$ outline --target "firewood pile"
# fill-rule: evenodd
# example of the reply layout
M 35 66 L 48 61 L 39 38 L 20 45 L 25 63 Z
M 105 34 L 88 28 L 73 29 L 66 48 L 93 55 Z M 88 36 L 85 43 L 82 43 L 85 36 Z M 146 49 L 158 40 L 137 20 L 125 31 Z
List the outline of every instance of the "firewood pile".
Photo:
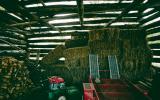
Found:
M 16 59 L 12 57 L 3 57 L 1 58 L 0 59 L 0 100 L 12 100 L 24 94 L 27 90 L 29 88 L 32 86 L 32 83 L 30 79 L 29 78 L 29 74 L 27 73 L 29 73 L 26 67 L 27 66 L 24 66 L 23 62 L 21 62 Z

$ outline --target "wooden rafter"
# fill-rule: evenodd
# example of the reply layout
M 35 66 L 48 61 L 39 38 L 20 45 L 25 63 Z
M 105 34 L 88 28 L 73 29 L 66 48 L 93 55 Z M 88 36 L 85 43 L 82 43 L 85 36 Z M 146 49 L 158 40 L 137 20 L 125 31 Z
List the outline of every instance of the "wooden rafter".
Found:
M 141 3 L 145 0 L 134 0 L 134 2 L 132 4 L 128 5 L 126 9 L 124 9 L 120 15 L 115 19 L 112 20 L 105 25 L 105 27 L 107 27 L 111 25 L 113 23 L 117 21 L 123 17 L 124 15 L 128 14 L 128 12 L 132 10 L 132 9 L 138 7 L 136 6 L 140 6 L 140 2 Z
M 11 8 L 7 10 L 10 10 L 13 12 L 17 11 L 17 12 L 22 14 L 23 15 L 27 17 L 31 20 L 33 20 L 37 21 L 41 23 L 43 23 L 47 26 L 53 28 L 51 29 L 56 30 L 60 32 L 61 34 L 61 31 L 53 26 L 49 24 L 43 20 L 38 17 L 38 16 L 31 14 L 25 9 L 17 4 L 19 3 L 15 1 L 5 0 L 6 1 L 2 2 L 2 5 L 6 7 L 4 8 L 8 8 L 8 4 L 10 4 L 10 3 L 14 5 L 13 7 L 12 5 L 12 9 Z M 11 10 L 14 9 L 16 10 L 14 11 L 15 10 Z
M 84 9 L 83 0 L 76 0 L 78 9 L 79 17 L 80 21 L 80 25 L 83 26 L 83 21 L 84 13 Z
M 109 19 L 100 19 L 98 20 L 84 21 L 83 20 L 83 24 L 95 24 L 108 22 L 111 20 Z M 21 25 L 25 26 L 32 25 L 34 26 L 34 24 L 36 24 L 39 22 L 37 21 L 31 21 L 33 22 L 28 22 L 13 24 L 9 26 L 23 26 Z M 125 22 L 132 22 L 130 21 L 135 22 L 137 21 L 137 20 L 136 16 L 135 18 L 130 17 L 132 18 L 126 17 L 128 18 L 123 18 L 118 21 Z M 75 25 L 75 24 L 79 25 L 79 21 L 74 21 L 76 22 L 72 22 L 64 23 L 66 22 L 62 23 L 57 23 L 52 25 L 58 26 L 56 25 L 63 25 L 61 26 L 66 25 Z M 100 15 L 101 17 L 104 16 L 104 17 L 108 14 L 103 14 L 105 15 Z M 90 15 L 86 17 L 91 18 L 93 17 L 90 17 Z M 41 26 L 36 25 L 35 26 L 39 27 Z M 97 17 L 96 15 L 95 18 Z M 45 19 L 48 20 L 50 19 Z

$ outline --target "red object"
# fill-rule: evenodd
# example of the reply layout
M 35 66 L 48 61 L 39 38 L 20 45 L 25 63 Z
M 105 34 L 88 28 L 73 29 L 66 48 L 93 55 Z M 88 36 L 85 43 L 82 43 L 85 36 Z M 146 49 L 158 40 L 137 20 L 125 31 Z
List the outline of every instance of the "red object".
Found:
M 84 93 L 84 100 L 99 100 L 98 95 L 95 89 L 93 84 L 91 83 L 83 83 Z
M 54 76 L 50 78 L 49 79 L 50 84 L 56 83 L 56 84 L 60 83 L 64 83 L 64 79 L 63 78 L 56 76 Z

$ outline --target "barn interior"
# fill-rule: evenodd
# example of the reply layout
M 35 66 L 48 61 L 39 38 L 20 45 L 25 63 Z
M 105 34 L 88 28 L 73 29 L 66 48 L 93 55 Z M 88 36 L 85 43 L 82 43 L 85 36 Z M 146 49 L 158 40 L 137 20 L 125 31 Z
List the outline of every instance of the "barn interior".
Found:
M 79 100 L 160 100 L 160 97 L 158 93 L 160 93 L 160 22 L 160 1 L 156 0 L 0 0 L 0 100 Z M 59 87 L 54 87 L 56 83 Z

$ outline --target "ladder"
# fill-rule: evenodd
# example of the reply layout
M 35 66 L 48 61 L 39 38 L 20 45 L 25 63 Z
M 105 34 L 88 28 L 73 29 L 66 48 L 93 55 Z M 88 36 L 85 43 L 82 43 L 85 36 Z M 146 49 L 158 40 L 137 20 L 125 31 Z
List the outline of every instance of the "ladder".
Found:
M 109 55 L 108 58 L 109 65 L 110 73 L 110 78 L 113 79 L 120 79 L 119 69 L 118 66 L 117 59 L 116 55 Z
M 99 69 L 98 59 L 98 55 L 93 54 L 89 54 L 89 60 L 90 74 L 91 78 L 95 79 L 99 79 L 100 78 Z

